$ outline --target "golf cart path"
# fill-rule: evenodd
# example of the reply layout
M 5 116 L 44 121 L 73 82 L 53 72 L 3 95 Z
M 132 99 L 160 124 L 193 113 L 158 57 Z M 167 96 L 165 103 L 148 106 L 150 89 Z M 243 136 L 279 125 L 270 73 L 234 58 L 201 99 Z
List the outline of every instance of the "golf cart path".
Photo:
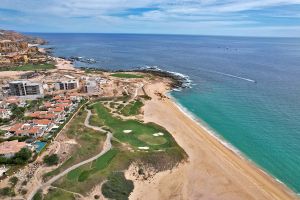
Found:
M 89 128 L 91 128 L 98 131 L 102 131 L 107 133 L 107 137 L 104 143 L 104 145 L 102 151 L 98 154 L 88 159 L 74 165 L 70 167 L 64 171 L 53 177 L 49 180 L 38 187 L 29 195 L 27 199 L 29 200 L 33 200 L 32 199 L 37 192 L 45 187 L 49 186 L 56 181 L 67 174 L 71 171 L 81 166 L 91 162 L 97 159 L 103 155 L 107 152 L 112 148 L 111 140 L 112 136 L 112 133 L 105 131 L 101 128 L 99 127 L 91 126 L 89 123 L 89 119 L 91 115 L 91 111 L 87 109 L 88 113 L 84 124 Z

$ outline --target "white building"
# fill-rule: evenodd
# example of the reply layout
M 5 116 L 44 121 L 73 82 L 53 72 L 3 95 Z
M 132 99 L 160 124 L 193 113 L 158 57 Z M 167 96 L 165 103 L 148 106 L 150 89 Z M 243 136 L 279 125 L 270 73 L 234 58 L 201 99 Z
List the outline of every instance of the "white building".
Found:
M 55 85 L 55 89 L 58 90 L 69 90 L 78 89 L 79 85 L 79 81 L 77 79 L 73 79 L 71 80 L 56 82 Z
M 99 93 L 99 88 L 97 83 L 96 80 L 90 79 L 88 81 L 87 79 L 84 85 L 84 89 L 83 87 L 84 92 L 90 94 Z
M 12 96 L 16 96 L 23 97 L 27 99 L 32 99 L 41 98 L 44 96 L 44 92 L 43 87 L 41 83 L 36 83 L 24 80 L 17 80 L 19 81 L 15 81 L 9 82 L 10 94 Z

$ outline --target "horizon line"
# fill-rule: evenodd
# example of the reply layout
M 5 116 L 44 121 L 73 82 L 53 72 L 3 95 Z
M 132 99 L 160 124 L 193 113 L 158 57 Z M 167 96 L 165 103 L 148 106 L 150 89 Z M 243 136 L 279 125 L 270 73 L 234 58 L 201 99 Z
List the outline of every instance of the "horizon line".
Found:
M 27 34 L 105 34 L 118 35 L 116 34 L 123 35 L 156 35 L 175 36 L 193 36 L 212 37 L 232 37 L 251 38 L 285 38 L 296 39 L 300 39 L 300 35 L 299 37 L 293 36 L 265 36 L 241 35 L 225 35 L 217 34 L 213 35 L 201 34 L 195 34 L 167 33 L 140 33 L 120 32 L 53 32 L 35 31 L 31 32 L 23 31 L 16 31 L 19 32 Z M 11 30 L 14 31 L 16 30 Z

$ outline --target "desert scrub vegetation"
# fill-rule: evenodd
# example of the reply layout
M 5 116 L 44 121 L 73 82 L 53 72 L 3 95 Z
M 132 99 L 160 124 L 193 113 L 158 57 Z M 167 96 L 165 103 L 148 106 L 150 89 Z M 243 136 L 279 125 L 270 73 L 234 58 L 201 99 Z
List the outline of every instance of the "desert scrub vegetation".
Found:
M 106 198 L 118 200 L 127 200 L 130 194 L 133 190 L 134 188 L 133 181 L 129 180 L 126 179 L 124 173 L 122 172 L 113 172 L 107 177 L 107 181 L 103 184 L 101 189 L 102 193 Z

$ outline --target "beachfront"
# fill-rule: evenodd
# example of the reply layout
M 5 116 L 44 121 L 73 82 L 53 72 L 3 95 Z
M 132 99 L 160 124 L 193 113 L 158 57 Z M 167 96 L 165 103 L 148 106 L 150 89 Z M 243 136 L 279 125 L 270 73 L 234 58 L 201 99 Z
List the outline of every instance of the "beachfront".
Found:
M 132 199 L 231 199 L 276 199 L 280 200 L 285 199 L 298 199 L 298 197 L 289 189 L 265 173 L 252 163 L 238 155 L 224 145 L 196 122 L 185 114 L 170 98 L 162 98 L 156 95 L 157 92 L 164 94 L 168 92 L 166 85 L 162 82 L 157 82 L 154 84 L 146 85 L 145 89 L 152 98 L 152 100 L 147 102 L 144 109 L 144 117 L 145 121 L 154 122 L 164 127 L 170 132 L 181 147 L 185 150 L 189 157 L 188 163 L 181 164 L 175 169 L 171 171 L 158 174 L 150 184 L 146 182 L 138 182 L 133 193 L 130 197 Z

